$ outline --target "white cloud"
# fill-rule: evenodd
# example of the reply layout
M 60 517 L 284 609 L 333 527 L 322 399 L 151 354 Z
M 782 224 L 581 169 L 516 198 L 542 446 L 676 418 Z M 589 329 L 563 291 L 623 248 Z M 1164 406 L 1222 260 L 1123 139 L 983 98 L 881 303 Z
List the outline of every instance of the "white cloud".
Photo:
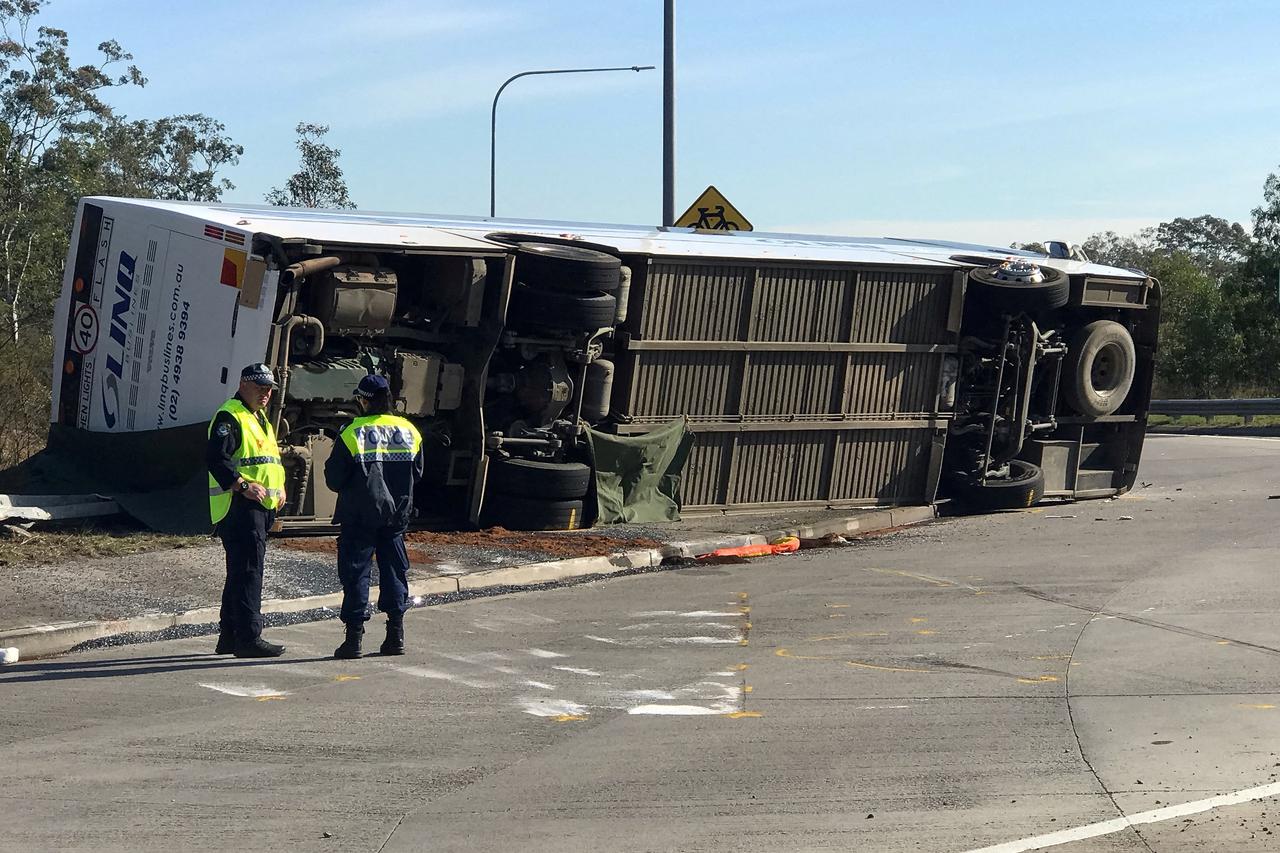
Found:
M 920 219 L 849 220 L 790 223 L 760 228 L 764 230 L 793 233 L 880 237 L 918 238 L 966 242 L 995 246 L 1006 246 L 1013 242 L 1059 240 L 1080 243 L 1094 233 L 1111 230 L 1124 235 L 1158 223 L 1163 218 L 1155 215 L 1146 217 L 1107 218 L 989 219 L 926 220 Z
M 512 72 L 489 63 L 426 70 L 361 84 L 331 97 L 347 104 L 344 114 L 347 119 L 363 117 L 391 120 L 430 117 L 465 111 L 483 111 L 486 117 L 497 89 Z M 500 114 L 511 99 L 525 105 L 533 101 L 557 100 L 572 104 L 574 96 L 620 90 L 638 85 L 643 74 L 632 72 L 557 75 L 554 84 L 540 83 L 537 77 L 520 79 L 505 92 L 499 106 Z M 649 86 L 660 85 L 660 80 L 649 79 L 641 82 Z
M 350 4 L 344 14 L 329 16 L 310 38 L 363 46 L 358 52 L 368 57 L 366 46 L 449 33 L 463 33 L 474 35 L 510 26 L 524 16 L 512 9 L 497 8 L 460 10 L 444 3 L 424 3 L 419 0 L 386 0 L 372 4 Z

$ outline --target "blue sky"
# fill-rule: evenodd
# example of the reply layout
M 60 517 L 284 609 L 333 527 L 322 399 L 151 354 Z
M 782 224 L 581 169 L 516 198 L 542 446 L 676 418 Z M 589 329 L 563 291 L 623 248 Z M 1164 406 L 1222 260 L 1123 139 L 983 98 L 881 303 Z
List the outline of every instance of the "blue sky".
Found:
M 1173 217 L 1211 213 L 1247 223 L 1267 173 L 1280 170 L 1280 12 L 1273 0 L 1120 0 L 1066 3 L 819 0 L 678 0 L 677 209 L 713 183 L 761 230 L 953 238 L 1003 244 L 1014 240 L 1081 239 L 1102 228 L 1126 232 Z M 505 90 L 498 110 L 498 215 L 656 224 L 661 215 L 662 0 L 367 0 L 222 0 L 213 4 L 151 0 L 55 0 L 40 21 L 67 29 L 79 57 L 105 37 L 120 40 L 151 81 L 145 89 L 114 94 L 117 107 L 133 118 L 202 111 L 219 119 L 246 149 L 227 200 L 257 202 L 296 168 L 293 127 L 300 120 L 329 124 L 353 198 L 362 209 L 483 215 L 488 208 L 489 112 L 494 91 L 507 76 L 525 69 L 652 64 L 658 71 L 524 78 Z

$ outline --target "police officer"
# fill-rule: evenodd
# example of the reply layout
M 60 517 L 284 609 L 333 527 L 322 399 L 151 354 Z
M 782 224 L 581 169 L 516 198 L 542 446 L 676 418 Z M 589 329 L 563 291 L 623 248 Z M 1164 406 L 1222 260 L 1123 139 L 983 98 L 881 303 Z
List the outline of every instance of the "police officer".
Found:
M 269 366 L 258 362 L 242 369 L 238 393 L 219 408 L 209 425 L 206 458 L 209 475 L 210 514 L 226 553 L 226 574 L 220 614 L 220 633 L 215 654 L 231 653 L 242 658 L 276 657 L 284 653 L 284 647 L 262 639 L 261 597 L 267 534 L 284 499 L 285 477 L 275 433 L 265 410 L 277 383 Z
M 392 403 L 388 381 L 378 374 L 361 378 L 354 395 L 362 414 L 343 429 L 325 466 L 326 484 L 338 495 L 333 521 L 341 527 L 338 539 L 338 569 L 344 595 L 340 616 L 346 627 L 346 639 L 334 652 L 335 659 L 361 658 L 364 623 L 368 620 L 371 562 L 376 554 L 379 571 L 378 609 L 387 614 L 386 638 L 379 651 L 384 655 L 404 655 L 403 613 L 409 608 L 407 574 L 409 563 L 402 537 L 414 513 L 413 494 L 425 468 L 421 435 L 410 421 L 391 413 Z

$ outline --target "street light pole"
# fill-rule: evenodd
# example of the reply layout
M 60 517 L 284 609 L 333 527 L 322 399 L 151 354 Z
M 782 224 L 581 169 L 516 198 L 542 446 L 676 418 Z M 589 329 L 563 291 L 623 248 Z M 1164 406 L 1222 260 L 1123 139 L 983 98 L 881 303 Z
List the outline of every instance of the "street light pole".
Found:
M 506 80 L 498 89 L 493 100 L 491 115 L 491 153 L 490 176 L 490 204 L 489 215 L 491 219 L 495 216 L 496 202 L 496 111 L 499 97 L 509 84 L 522 77 L 534 75 L 628 71 L 640 72 L 646 70 L 653 70 L 655 66 L 629 66 L 627 67 L 586 68 L 534 70 L 517 73 Z
M 670 226 L 674 224 L 676 214 L 674 197 L 675 173 L 675 0 L 665 0 L 664 31 L 663 165 L 663 226 Z

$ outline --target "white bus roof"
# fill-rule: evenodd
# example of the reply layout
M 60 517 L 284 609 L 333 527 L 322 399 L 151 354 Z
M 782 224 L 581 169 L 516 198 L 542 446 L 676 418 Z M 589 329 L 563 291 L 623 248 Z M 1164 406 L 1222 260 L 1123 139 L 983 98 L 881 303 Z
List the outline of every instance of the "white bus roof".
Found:
M 1065 272 L 1128 278 L 1143 278 L 1143 273 L 1096 264 L 1058 259 L 1007 248 L 937 240 L 750 232 L 710 232 L 684 228 L 366 211 L 293 208 L 251 204 L 226 204 L 117 198 L 87 198 L 91 202 L 108 202 L 171 212 L 226 227 L 232 227 L 289 240 L 486 251 L 505 250 L 509 247 L 486 238 L 496 232 L 519 232 L 549 236 L 570 236 L 612 247 L 621 253 L 665 256 L 926 266 L 956 266 L 953 255 L 982 256 L 996 260 L 1011 256 L 1025 256 Z

